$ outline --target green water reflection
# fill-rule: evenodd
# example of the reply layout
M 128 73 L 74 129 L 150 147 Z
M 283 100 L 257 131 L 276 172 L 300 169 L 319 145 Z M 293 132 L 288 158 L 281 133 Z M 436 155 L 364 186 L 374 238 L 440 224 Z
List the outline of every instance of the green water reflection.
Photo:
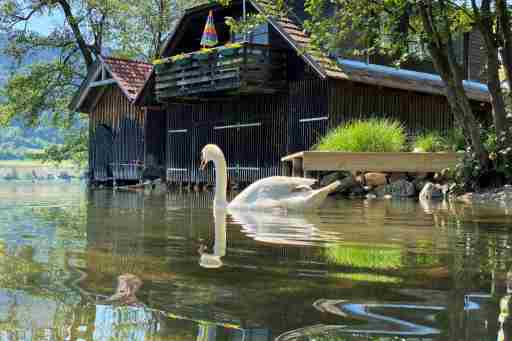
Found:
M 77 185 L 10 184 L 0 183 L 0 339 L 13 340 L 255 340 L 390 340 L 394 337 L 420 339 L 420 330 L 424 340 L 497 340 L 498 334 L 499 300 L 506 296 L 506 274 L 512 264 L 511 215 L 504 208 L 451 205 L 447 203 L 422 204 L 412 201 L 331 201 L 324 210 L 312 215 L 288 214 L 281 212 L 211 212 L 211 195 L 191 193 L 174 194 L 113 192 L 109 190 L 88 191 Z M 124 274 L 140 280 L 141 287 L 120 286 L 119 276 Z M 371 317 L 357 312 L 363 306 Z

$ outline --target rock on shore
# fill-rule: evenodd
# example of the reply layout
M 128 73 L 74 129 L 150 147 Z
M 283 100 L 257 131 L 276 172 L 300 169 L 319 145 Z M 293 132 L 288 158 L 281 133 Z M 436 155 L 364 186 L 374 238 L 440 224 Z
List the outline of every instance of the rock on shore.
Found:
M 456 200 L 460 202 L 474 204 L 485 204 L 490 203 L 497 204 L 501 206 L 512 207 L 512 185 L 507 185 L 501 188 L 490 190 L 478 193 L 467 193 L 463 195 L 457 197 Z

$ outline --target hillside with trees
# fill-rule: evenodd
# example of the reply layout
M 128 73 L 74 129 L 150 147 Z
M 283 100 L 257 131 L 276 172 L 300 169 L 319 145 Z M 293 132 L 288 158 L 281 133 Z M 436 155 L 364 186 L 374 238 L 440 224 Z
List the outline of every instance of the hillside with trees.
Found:
M 4 126 L 0 126 L 0 160 L 19 160 L 27 158 L 32 154 L 40 153 L 46 148 L 54 144 L 59 144 L 63 143 L 63 139 L 60 135 L 58 130 L 43 124 L 36 127 L 28 127 L 20 120 L 15 120 Z M 2 89 L 7 82 L 11 72 L 16 72 L 18 65 L 15 60 L 7 55 L 0 53 L 0 89 Z M 56 54 L 49 51 L 45 51 L 35 55 L 29 55 L 24 58 L 22 62 L 25 65 L 33 63 L 40 59 L 55 58 Z M 0 52 L 6 48 L 8 43 L 7 36 L 0 34 Z

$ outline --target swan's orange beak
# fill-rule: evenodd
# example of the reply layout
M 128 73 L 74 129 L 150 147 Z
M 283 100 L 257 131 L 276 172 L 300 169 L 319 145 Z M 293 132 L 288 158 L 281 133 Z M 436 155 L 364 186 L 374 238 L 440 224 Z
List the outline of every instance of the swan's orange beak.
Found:
M 201 159 L 200 167 L 199 167 L 201 171 L 204 171 L 206 167 L 207 163 L 207 162 L 202 156 Z

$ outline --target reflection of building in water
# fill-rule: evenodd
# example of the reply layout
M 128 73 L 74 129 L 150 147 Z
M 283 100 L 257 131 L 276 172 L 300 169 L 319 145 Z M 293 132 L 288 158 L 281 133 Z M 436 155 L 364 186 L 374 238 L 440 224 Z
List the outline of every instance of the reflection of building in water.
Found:
M 142 340 L 142 335 L 160 335 L 181 333 L 190 334 L 184 341 L 215 334 L 227 340 L 269 341 L 270 330 L 251 324 L 245 325 L 248 314 L 247 306 L 226 310 L 216 307 L 231 289 L 226 288 L 227 283 L 213 284 L 209 282 L 209 274 L 203 273 L 198 261 L 199 240 L 218 240 L 212 252 L 221 258 L 226 242 L 224 229 L 224 242 L 220 241 L 222 233 L 215 234 L 215 228 L 211 209 L 196 209 L 194 213 L 187 208 L 174 207 L 164 196 L 142 196 L 137 193 L 114 193 L 107 191 L 94 192 L 96 202 L 89 207 L 87 230 L 87 248 L 84 267 L 80 269 L 85 275 L 78 285 L 87 292 L 106 296 L 111 295 L 111 290 L 106 290 L 119 274 L 129 272 L 135 274 L 144 281 L 140 299 L 148 307 L 125 307 L 120 310 L 114 306 L 94 304 L 88 315 L 94 317 L 84 321 L 87 330 L 96 332 L 91 336 L 102 335 L 118 337 L 124 332 L 115 326 L 108 332 L 108 325 L 124 317 L 124 308 L 127 315 L 139 319 L 126 322 L 130 337 Z M 152 326 L 137 333 L 132 325 Z M 226 223 L 225 214 L 219 217 L 220 227 Z M 98 326 L 105 332 L 95 331 Z M 235 323 L 238 328 L 232 328 Z
M 452 277 L 447 266 L 452 259 L 435 251 L 438 246 L 443 250 L 464 236 L 462 230 L 454 229 L 453 233 L 442 239 L 423 254 L 416 241 L 433 239 L 429 233 L 437 233 L 431 228 L 414 228 L 410 238 L 398 235 L 405 229 L 384 223 L 376 233 L 379 240 L 361 238 L 361 233 L 371 233 L 373 229 L 361 229 L 362 224 L 376 224 L 396 214 L 405 207 L 419 217 L 422 208 L 408 204 L 388 204 L 382 210 L 372 206 L 372 214 L 366 212 L 334 218 L 291 214 L 268 214 L 227 212 L 225 233 L 219 233 L 210 208 L 212 198 L 210 193 L 171 194 L 160 196 L 97 191 L 99 203 L 90 206 L 87 236 L 88 244 L 83 271 L 88 275 L 80 285 L 87 290 L 104 295 L 111 295 L 114 281 L 118 275 L 128 272 L 136 274 L 145 281 L 140 298 L 147 306 L 165 313 L 159 323 L 159 336 L 166 327 L 179 323 L 170 314 L 178 315 L 183 318 L 176 328 L 195 339 L 222 338 L 223 333 L 228 333 L 231 338 L 252 331 L 261 339 L 272 337 L 270 330 L 280 334 L 290 326 L 306 326 L 318 316 L 312 311 L 303 312 L 306 301 L 312 310 L 311 304 L 317 297 L 319 281 L 327 288 L 348 288 L 355 291 L 354 297 L 368 292 L 357 288 L 357 282 L 379 282 L 383 287 L 396 285 L 397 280 L 416 286 L 419 278 L 436 279 L 436 287 L 447 288 L 452 286 Z M 222 262 L 222 267 L 207 270 L 198 265 L 198 248 L 203 243 L 211 246 L 206 252 Z M 88 323 L 95 325 L 96 310 Z M 481 244 L 470 241 L 468 245 L 477 248 Z M 364 240 L 359 244 L 351 243 L 358 238 Z M 235 324 L 238 328 L 231 329 L 226 327 Z M 282 307 L 275 302 L 287 302 Z M 406 240 L 395 244 L 394 239 Z M 386 204 L 368 203 L 376 206 Z M 476 316 L 472 310 L 469 315 Z M 224 241 L 218 238 L 224 235 Z
M 155 317 L 153 312 L 149 309 L 139 306 L 134 307 L 130 306 L 122 306 L 97 304 L 95 307 L 95 314 L 93 340 L 122 340 L 139 341 L 148 340 L 151 336 L 156 334 L 160 328 L 160 323 Z

